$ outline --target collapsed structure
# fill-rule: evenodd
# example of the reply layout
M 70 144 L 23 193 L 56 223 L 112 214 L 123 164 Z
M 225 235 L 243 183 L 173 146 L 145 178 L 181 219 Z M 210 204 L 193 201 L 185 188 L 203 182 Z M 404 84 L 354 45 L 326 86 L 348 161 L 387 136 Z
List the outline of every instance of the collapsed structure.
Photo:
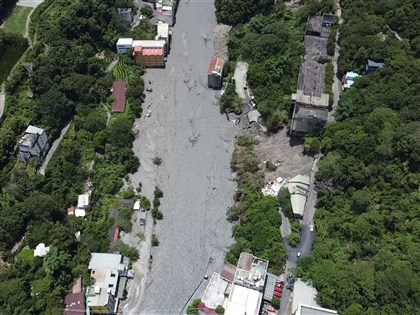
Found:
M 291 133 L 299 135 L 313 133 L 318 125 L 321 125 L 326 122 L 328 117 L 329 95 L 325 93 L 325 73 L 326 67 L 330 58 L 327 52 L 327 46 L 330 29 L 335 23 L 335 16 L 330 14 L 326 14 L 323 16 L 318 16 L 312 17 L 308 20 L 305 38 L 305 55 L 301 64 L 298 82 L 298 88 L 296 93 L 292 94 L 291 103 Z

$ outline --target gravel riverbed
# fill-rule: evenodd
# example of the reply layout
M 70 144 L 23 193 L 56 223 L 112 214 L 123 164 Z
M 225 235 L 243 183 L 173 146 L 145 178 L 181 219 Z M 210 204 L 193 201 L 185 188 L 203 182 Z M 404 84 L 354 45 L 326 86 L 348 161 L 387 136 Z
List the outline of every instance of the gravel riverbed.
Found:
M 149 69 L 145 77 L 146 87 L 151 87 L 154 91 L 147 94 L 144 106 L 146 112 L 148 103 L 153 113 L 136 121 L 135 127 L 138 132 L 133 149 L 140 159 L 141 165 L 138 172 L 130 177 L 135 188 L 141 181 L 143 194 L 152 199 L 154 187 L 159 186 L 164 192 L 160 208 L 165 218 L 154 227 L 154 233 L 159 237 L 160 245 L 151 249 L 147 244 L 150 239 L 152 219 L 148 217 L 145 235 L 146 242 L 137 242 L 127 234 L 123 240 L 139 247 L 141 259 L 133 265 L 135 277 L 128 287 L 128 299 L 124 307 L 124 314 L 179 314 L 189 298 L 206 274 L 221 270 L 227 248 L 231 243 L 231 226 L 226 220 L 226 209 L 233 204 L 232 197 L 236 186 L 229 166 L 234 145 L 235 127 L 219 110 L 217 96 L 220 92 L 211 90 L 207 86 L 207 70 L 213 51 L 213 36 L 216 25 L 214 3 L 210 1 L 181 1 L 177 14 L 177 22 L 173 29 L 172 47 L 165 69 Z M 163 159 L 162 165 L 156 166 L 152 161 L 157 155 Z M 150 271 L 148 267 L 150 254 L 154 258 Z M 204 290 L 207 281 L 203 281 L 197 293 Z M 210 256 L 214 262 L 208 264 Z

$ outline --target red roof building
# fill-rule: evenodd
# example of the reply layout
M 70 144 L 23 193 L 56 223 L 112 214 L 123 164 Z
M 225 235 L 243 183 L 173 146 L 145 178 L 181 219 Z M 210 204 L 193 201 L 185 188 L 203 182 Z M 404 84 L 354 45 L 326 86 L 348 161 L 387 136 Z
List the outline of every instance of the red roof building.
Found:
M 72 293 L 68 294 L 65 298 L 65 302 L 66 308 L 64 312 L 64 315 L 84 315 L 86 314 L 85 307 L 85 297 L 84 293 L 82 289 L 82 279 L 80 276 L 76 281 L 72 288 Z
M 121 113 L 125 111 L 126 95 L 126 89 L 127 85 L 125 81 L 114 81 L 113 86 L 113 93 L 112 95 L 115 100 L 115 101 L 112 106 L 112 112 L 121 112 Z
M 208 85 L 210 88 L 219 89 L 222 87 L 222 83 L 223 83 L 222 79 L 224 63 L 224 60 L 220 58 L 212 58 L 208 69 Z
M 67 211 L 68 215 L 74 215 L 75 213 L 75 208 L 73 207 L 69 207 L 68 209 L 67 207 Z

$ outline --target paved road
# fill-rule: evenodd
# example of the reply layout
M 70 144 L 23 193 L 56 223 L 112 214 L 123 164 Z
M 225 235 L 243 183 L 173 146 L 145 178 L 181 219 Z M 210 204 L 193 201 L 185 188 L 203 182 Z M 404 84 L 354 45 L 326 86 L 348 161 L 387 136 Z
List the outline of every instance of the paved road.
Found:
M 335 119 L 334 115 L 338 105 L 339 97 L 340 99 L 341 87 L 341 83 L 337 76 L 338 68 L 337 62 L 338 62 L 340 48 L 338 44 L 339 34 L 339 30 L 337 30 L 336 37 L 335 42 L 336 40 L 335 50 L 333 60 L 334 73 L 333 92 L 334 100 L 333 102 L 332 109 L 328 114 L 328 122 L 333 122 Z M 337 0 L 336 5 L 337 5 L 336 14 L 339 20 L 338 24 L 341 25 L 344 21 L 341 17 L 341 7 L 339 1 L 340 0 Z
M 54 153 L 58 147 L 59 144 L 63 138 L 71 124 L 72 121 L 71 121 L 61 130 L 59 138 L 54 141 L 45 158 L 41 166 L 38 171 L 40 175 L 45 175 L 45 170 Z
M 149 273 L 141 264 L 135 264 L 137 277 L 129 287 L 128 302 L 124 308 L 124 313 L 129 315 L 148 314 L 178 314 L 202 280 L 205 273 L 209 274 L 222 268 L 227 247 L 231 242 L 231 226 L 226 219 L 226 210 L 233 202 L 232 198 L 235 186 L 230 169 L 230 162 L 234 143 L 235 125 L 227 120 L 225 116 L 220 114 L 216 92 L 207 88 L 207 70 L 213 50 L 213 31 L 216 25 L 213 1 L 182 1 L 177 12 L 177 22 L 173 30 L 173 37 L 170 55 L 165 69 L 149 69 L 145 76 L 146 87 L 153 88 L 153 93 L 146 92 L 145 108 L 150 102 L 151 116 L 138 119 L 135 124 L 138 134 L 133 149 L 136 155 L 140 157 L 141 166 L 138 172 L 130 177 L 132 184 L 136 187 L 141 181 L 143 194 L 152 198 L 154 186 L 159 185 L 164 193 L 160 208 L 164 216 L 163 220 L 158 222 L 154 230 L 160 241 L 160 245 L 152 249 L 153 262 Z M 154 165 L 152 161 L 157 155 L 164 160 L 161 166 Z M 209 256 L 214 258 L 213 263 L 208 267 Z M 198 292 L 198 297 L 202 292 L 203 285 Z M 144 251 L 140 251 L 140 256 L 144 255 Z M 190 141 L 195 136 L 196 141 Z
M 317 164 L 321 157 L 321 154 L 315 158 L 313 166 L 311 170 L 310 179 L 310 186 L 307 199 L 305 206 L 305 210 L 303 220 L 301 227 L 300 242 L 296 248 L 291 247 L 288 242 L 287 238 L 284 238 L 284 243 L 288 253 L 288 258 L 286 264 L 286 274 L 293 272 L 297 265 L 298 260 L 311 254 L 311 248 L 315 239 L 316 231 L 310 232 L 310 225 L 314 223 L 313 219 L 316 209 L 315 207 L 317 198 L 317 194 L 315 188 L 315 175 L 317 171 Z M 281 306 L 278 315 L 286 315 L 291 302 L 291 291 L 285 287 L 281 301 Z M 297 257 L 298 252 L 302 252 L 300 258 Z

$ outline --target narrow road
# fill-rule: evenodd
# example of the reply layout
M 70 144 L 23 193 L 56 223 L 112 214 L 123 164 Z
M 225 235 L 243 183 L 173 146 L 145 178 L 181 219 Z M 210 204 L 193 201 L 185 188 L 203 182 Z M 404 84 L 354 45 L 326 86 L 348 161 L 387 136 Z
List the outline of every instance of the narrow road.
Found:
M 3 118 L 4 111 L 5 107 L 5 93 L 4 89 L 5 87 L 4 83 L 3 83 L 0 88 L 0 123 L 2 122 Z
M 339 25 L 341 25 L 344 21 L 341 17 L 341 7 L 339 1 L 340 0 L 337 0 L 336 5 L 336 15 L 338 18 L 338 25 L 335 42 L 335 50 L 333 59 L 334 75 L 333 88 L 332 86 L 334 99 L 332 109 L 328 114 L 328 122 L 333 122 L 335 119 L 334 115 L 337 108 L 340 95 L 341 91 L 341 83 L 337 76 L 338 70 L 338 66 L 337 62 L 338 62 L 340 48 L 338 44 L 339 36 Z
M 297 267 L 298 260 L 311 254 L 312 246 L 315 239 L 316 231 L 310 232 L 310 225 L 314 222 L 313 218 L 315 213 L 316 208 L 315 208 L 317 197 L 317 193 L 315 189 L 315 176 L 318 169 L 317 164 L 323 155 L 318 155 L 314 161 L 310 176 L 310 185 L 305 206 L 305 210 L 301 226 L 300 241 L 296 248 L 291 247 L 288 242 L 287 237 L 283 240 L 288 254 L 288 258 L 286 262 L 286 267 L 285 271 L 286 275 L 293 271 Z M 291 301 L 291 290 L 286 287 L 283 292 L 283 295 L 281 301 L 281 305 L 278 314 L 283 315 L 287 314 Z M 300 257 L 297 256 L 298 252 L 301 253 Z
M 216 96 L 220 93 L 207 88 L 207 70 L 213 51 L 213 31 L 216 25 L 214 1 L 181 1 L 177 14 L 177 23 L 173 29 L 172 47 L 165 69 L 148 69 L 145 77 L 146 87 L 152 88 L 154 92 L 146 92 L 144 112 L 150 102 L 151 117 L 145 116 L 135 122 L 135 126 L 138 136 L 133 145 L 133 150 L 140 159 L 141 165 L 138 172 L 129 178 L 135 188 L 142 182 L 142 193 L 152 200 L 155 186 L 159 186 L 164 192 L 160 208 L 165 218 L 157 223 L 153 231 L 159 239 L 160 245 L 151 249 L 153 260 L 150 273 L 143 262 L 134 264 L 135 278 L 129 286 L 127 303 L 124 308 L 124 314 L 134 315 L 143 314 L 179 314 L 205 275 L 222 269 L 227 248 L 232 243 L 231 226 L 226 219 L 226 209 L 232 205 L 235 185 L 230 169 L 230 161 L 234 144 L 235 126 L 220 113 Z M 162 158 L 163 164 L 157 167 L 152 161 L 156 157 Z M 146 260 L 149 251 L 143 248 L 139 255 Z M 206 280 L 198 290 L 196 296 L 201 296 Z M 209 257 L 214 258 L 208 267 Z
M 58 147 L 59 144 L 63 138 L 70 126 L 72 121 L 71 121 L 61 130 L 59 138 L 54 141 L 49 150 L 41 166 L 38 171 L 40 175 L 45 175 L 45 172 L 46 168 L 54 153 Z

